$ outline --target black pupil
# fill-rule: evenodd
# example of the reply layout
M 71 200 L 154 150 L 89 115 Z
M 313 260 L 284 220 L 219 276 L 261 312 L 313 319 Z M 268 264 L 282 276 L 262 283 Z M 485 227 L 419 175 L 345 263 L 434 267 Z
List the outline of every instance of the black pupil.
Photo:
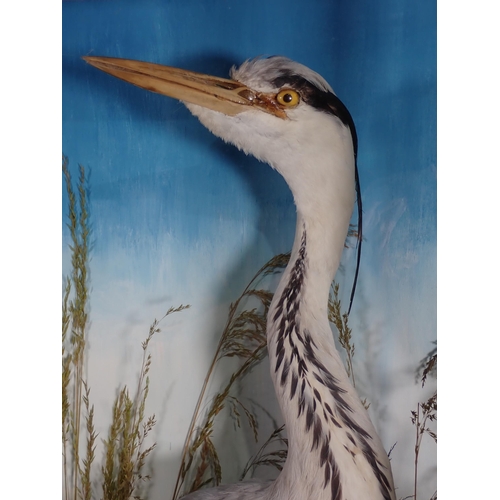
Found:
M 289 103 L 293 100 L 293 96 L 289 93 L 288 93 L 283 96 L 283 100 L 285 103 Z

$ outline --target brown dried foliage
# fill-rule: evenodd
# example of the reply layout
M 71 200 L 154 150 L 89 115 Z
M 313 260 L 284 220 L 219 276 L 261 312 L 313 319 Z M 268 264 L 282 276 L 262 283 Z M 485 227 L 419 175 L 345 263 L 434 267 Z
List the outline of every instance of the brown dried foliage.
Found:
M 215 418 L 227 407 L 239 428 L 244 416 L 257 441 L 258 437 L 257 421 L 254 415 L 235 394 L 234 385 L 241 380 L 267 355 L 266 332 L 266 320 L 273 293 L 266 290 L 254 288 L 254 284 L 262 277 L 272 274 L 287 265 L 289 254 L 281 254 L 276 256 L 260 269 L 247 286 L 241 295 L 230 307 L 227 321 L 202 387 L 187 435 L 182 455 L 181 462 L 173 495 L 173 500 L 179 498 L 181 494 L 189 493 L 209 484 L 213 486 L 220 484 L 222 477 L 219 457 L 212 440 Z M 237 357 L 240 361 L 237 369 L 233 372 L 228 381 L 214 397 L 205 415 L 201 418 L 200 413 L 209 382 L 214 373 L 217 364 L 223 359 Z M 251 309 L 242 309 L 243 303 L 253 300 L 257 300 L 258 306 Z

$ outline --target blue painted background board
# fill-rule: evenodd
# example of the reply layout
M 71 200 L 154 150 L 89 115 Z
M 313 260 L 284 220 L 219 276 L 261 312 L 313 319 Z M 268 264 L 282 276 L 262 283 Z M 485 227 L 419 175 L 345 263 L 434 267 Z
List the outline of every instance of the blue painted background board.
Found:
M 166 323 L 153 343 L 153 365 L 150 407 L 161 418 L 156 430 L 155 470 L 167 467 L 152 492 L 155 499 L 170 491 L 189 418 L 230 303 L 235 300 L 258 269 L 273 255 L 290 250 L 294 235 L 295 211 L 288 187 L 276 172 L 211 135 L 179 102 L 134 87 L 92 68 L 81 60 L 81 55 L 100 55 L 145 60 L 227 77 L 230 67 L 252 56 L 282 54 L 305 64 L 326 78 L 353 114 L 359 137 L 359 164 L 365 211 L 365 245 L 359 285 L 351 320 L 356 348 L 355 365 L 360 391 L 371 403 L 370 412 L 387 448 L 398 442 L 393 452 L 394 476 L 401 496 L 410 495 L 413 479 L 413 433 L 409 412 L 433 390 L 433 380 L 423 392 L 414 382 L 413 372 L 436 338 L 436 34 L 435 3 L 431 1 L 254 1 L 178 0 L 166 2 L 63 2 L 63 153 L 68 156 L 75 176 L 78 162 L 91 170 L 91 208 L 95 245 L 93 253 L 89 376 L 96 404 L 98 430 L 105 435 L 115 388 L 121 383 L 133 383 L 139 363 L 140 345 L 153 318 L 161 316 L 171 304 L 190 303 L 193 307 Z M 231 445 L 220 439 L 227 481 L 232 481 L 252 446 L 251 439 L 239 438 L 237 460 Z M 422 498 L 430 497 L 435 488 L 435 446 L 429 441 L 422 449 Z M 347 251 L 338 277 L 346 300 L 354 271 L 354 252 Z M 274 408 L 265 364 L 250 390 Z M 64 272 L 69 270 L 67 230 L 63 227 Z

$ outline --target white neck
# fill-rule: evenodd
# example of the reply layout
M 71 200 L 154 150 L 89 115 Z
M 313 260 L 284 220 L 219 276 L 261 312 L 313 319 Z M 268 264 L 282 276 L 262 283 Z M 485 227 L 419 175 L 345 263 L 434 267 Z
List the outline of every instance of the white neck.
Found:
M 280 406 L 285 420 L 289 441 L 288 459 L 282 472 L 270 491 L 269 498 L 273 498 L 273 491 L 287 491 L 287 499 L 344 500 L 394 500 L 391 471 L 387 456 L 366 411 L 349 379 L 335 346 L 327 315 L 328 300 L 331 283 L 339 264 L 351 214 L 346 209 L 346 204 L 352 208 L 354 203 L 354 178 L 349 186 L 323 182 L 315 197 L 304 204 L 294 188 L 294 183 L 289 181 L 297 206 L 297 223 L 295 240 L 290 260 L 273 299 L 268 316 L 268 347 L 271 366 L 271 374 Z

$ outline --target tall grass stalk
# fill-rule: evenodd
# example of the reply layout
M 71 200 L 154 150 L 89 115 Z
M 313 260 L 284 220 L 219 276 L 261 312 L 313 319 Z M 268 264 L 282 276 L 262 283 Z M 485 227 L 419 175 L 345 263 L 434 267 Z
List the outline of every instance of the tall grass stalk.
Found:
M 92 484 L 92 475 L 97 436 L 94 425 L 94 408 L 90 400 L 90 392 L 85 373 L 88 331 L 90 234 L 87 180 L 84 167 L 80 166 L 76 195 L 73 186 L 67 158 L 63 156 L 62 166 L 68 197 L 68 224 L 71 240 L 71 275 L 64 280 L 62 311 L 62 432 L 63 492 L 65 500 L 90 500 L 96 497 Z M 145 443 L 156 422 L 155 415 L 146 418 L 145 409 L 149 388 L 149 372 L 151 365 L 151 356 L 148 351 L 149 344 L 154 335 L 160 331 L 159 324 L 166 317 L 190 306 L 171 307 L 160 321 L 154 320 L 146 340 L 142 343 L 143 355 L 136 391 L 131 396 L 126 386 L 119 390 L 112 409 L 112 420 L 107 437 L 104 441 L 104 461 L 100 468 L 102 483 L 102 500 L 127 500 L 131 498 L 141 499 L 141 484 L 151 476 L 143 474 L 146 459 L 154 448 L 155 443 L 144 449 Z
M 87 451 L 86 464 L 82 470 L 80 460 L 80 440 L 82 408 L 84 402 L 84 360 L 88 322 L 88 300 L 89 292 L 88 283 L 89 241 L 90 233 L 85 170 L 81 165 L 79 169 L 78 199 L 72 187 L 71 177 L 68 167 L 68 159 L 63 157 L 62 167 L 68 196 L 69 220 L 68 224 L 71 240 L 71 276 L 66 279 L 63 300 L 62 325 L 62 411 L 63 423 L 62 428 L 64 480 L 64 487 L 66 498 L 76 500 L 87 495 L 87 472 L 93 460 L 93 454 Z M 94 435 L 93 422 L 93 408 L 87 400 L 87 425 L 91 430 L 91 435 Z M 70 332 L 68 347 L 67 337 Z M 85 397 L 89 394 L 86 388 Z
M 349 314 L 341 312 L 341 303 L 339 297 L 339 284 L 333 283 L 329 298 L 328 307 L 328 317 L 330 322 L 334 324 L 338 332 L 338 338 L 339 342 L 346 354 L 346 360 L 345 367 L 348 375 L 351 379 L 353 386 L 356 387 L 355 378 L 353 367 L 353 358 L 355 351 L 355 347 L 352 341 L 352 331 L 348 325 Z
M 272 466 L 281 471 L 286 460 L 288 447 L 288 440 L 282 436 L 285 427 L 284 423 L 282 426 L 272 432 L 268 439 L 264 443 L 258 451 L 247 463 L 240 477 L 240 481 L 243 481 L 249 473 L 253 473 L 257 467 L 264 466 Z M 267 452 L 268 448 L 275 448 L 275 444 L 280 447 Z
M 135 394 L 131 397 L 126 386 L 120 390 L 113 404 L 112 421 L 108 435 L 104 442 L 105 459 L 101 469 L 103 479 L 102 486 L 102 500 L 126 500 L 130 498 L 141 499 L 141 487 L 144 481 L 151 479 L 150 475 L 143 473 L 147 456 L 155 449 L 156 443 L 144 449 L 144 443 L 156 423 L 155 414 L 146 419 L 145 412 L 146 401 L 149 391 L 149 374 L 152 358 L 148 351 L 149 343 L 155 334 L 160 332 L 159 325 L 161 321 L 171 314 L 190 308 L 182 305 L 175 308 L 170 308 L 161 320 L 155 319 L 149 330 L 148 336 L 142 344 L 143 353 L 142 362 Z
M 279 254 L 272 259 L 257 272 L 238 299 L 230 307 L 227 321 L 201 389 L 188 431 L 181 458 L 181 463 L 172 498 L 176 500 L 182 492 L 187 493 L 194 491 L 210 483 L 214 486 L 220 484 L 222 473 L 219 458 L 212 440 L 215 419 L 227 405 L 239 426 L 242 411 L 257 440 L 257 423 L 254 416 L 232 392 L 234 384 L 251 371 L 267 354 L 266 333 L 266 323 L 268 310 L 272 299 L 272 292 L 253 288 L 259 278 L 273 273 L 287 265 L 289 254 Z M 202 423 L 200 425 L 200 411 L 206 396 L 207 388 L 217 365 L 223 358 L 238 357 L 241 361 L 239 367 L 233 372 L 225 386 L 215 395 Z M 249 310 L 241 310 L 242 301 L 252 298 L 256 298 L 260 306 Z M 190 476 L 192 482 L 185 486 Z
M 418 402 L 416 410 L 411 410 L 411 421 L 415 428 L 414 463 L 414 489 L 413 494 L 410 498 L 417 500 L 418 484 L 418 474 L 419 458 L 423 437 L 428 434 L 437 444 L 437 433 L 429 427 L 429 423 L 437 420 L 437 390 L 424 402 Z M 421 384 L 423 389 L 429 375 L 436 376 L 437 366 L 437 348 L 434 348 L 422 361 L 417 369 L 417 375 L 421 374 Z M 431 500 L 437 498 L 437 491 L 432 495 Z

